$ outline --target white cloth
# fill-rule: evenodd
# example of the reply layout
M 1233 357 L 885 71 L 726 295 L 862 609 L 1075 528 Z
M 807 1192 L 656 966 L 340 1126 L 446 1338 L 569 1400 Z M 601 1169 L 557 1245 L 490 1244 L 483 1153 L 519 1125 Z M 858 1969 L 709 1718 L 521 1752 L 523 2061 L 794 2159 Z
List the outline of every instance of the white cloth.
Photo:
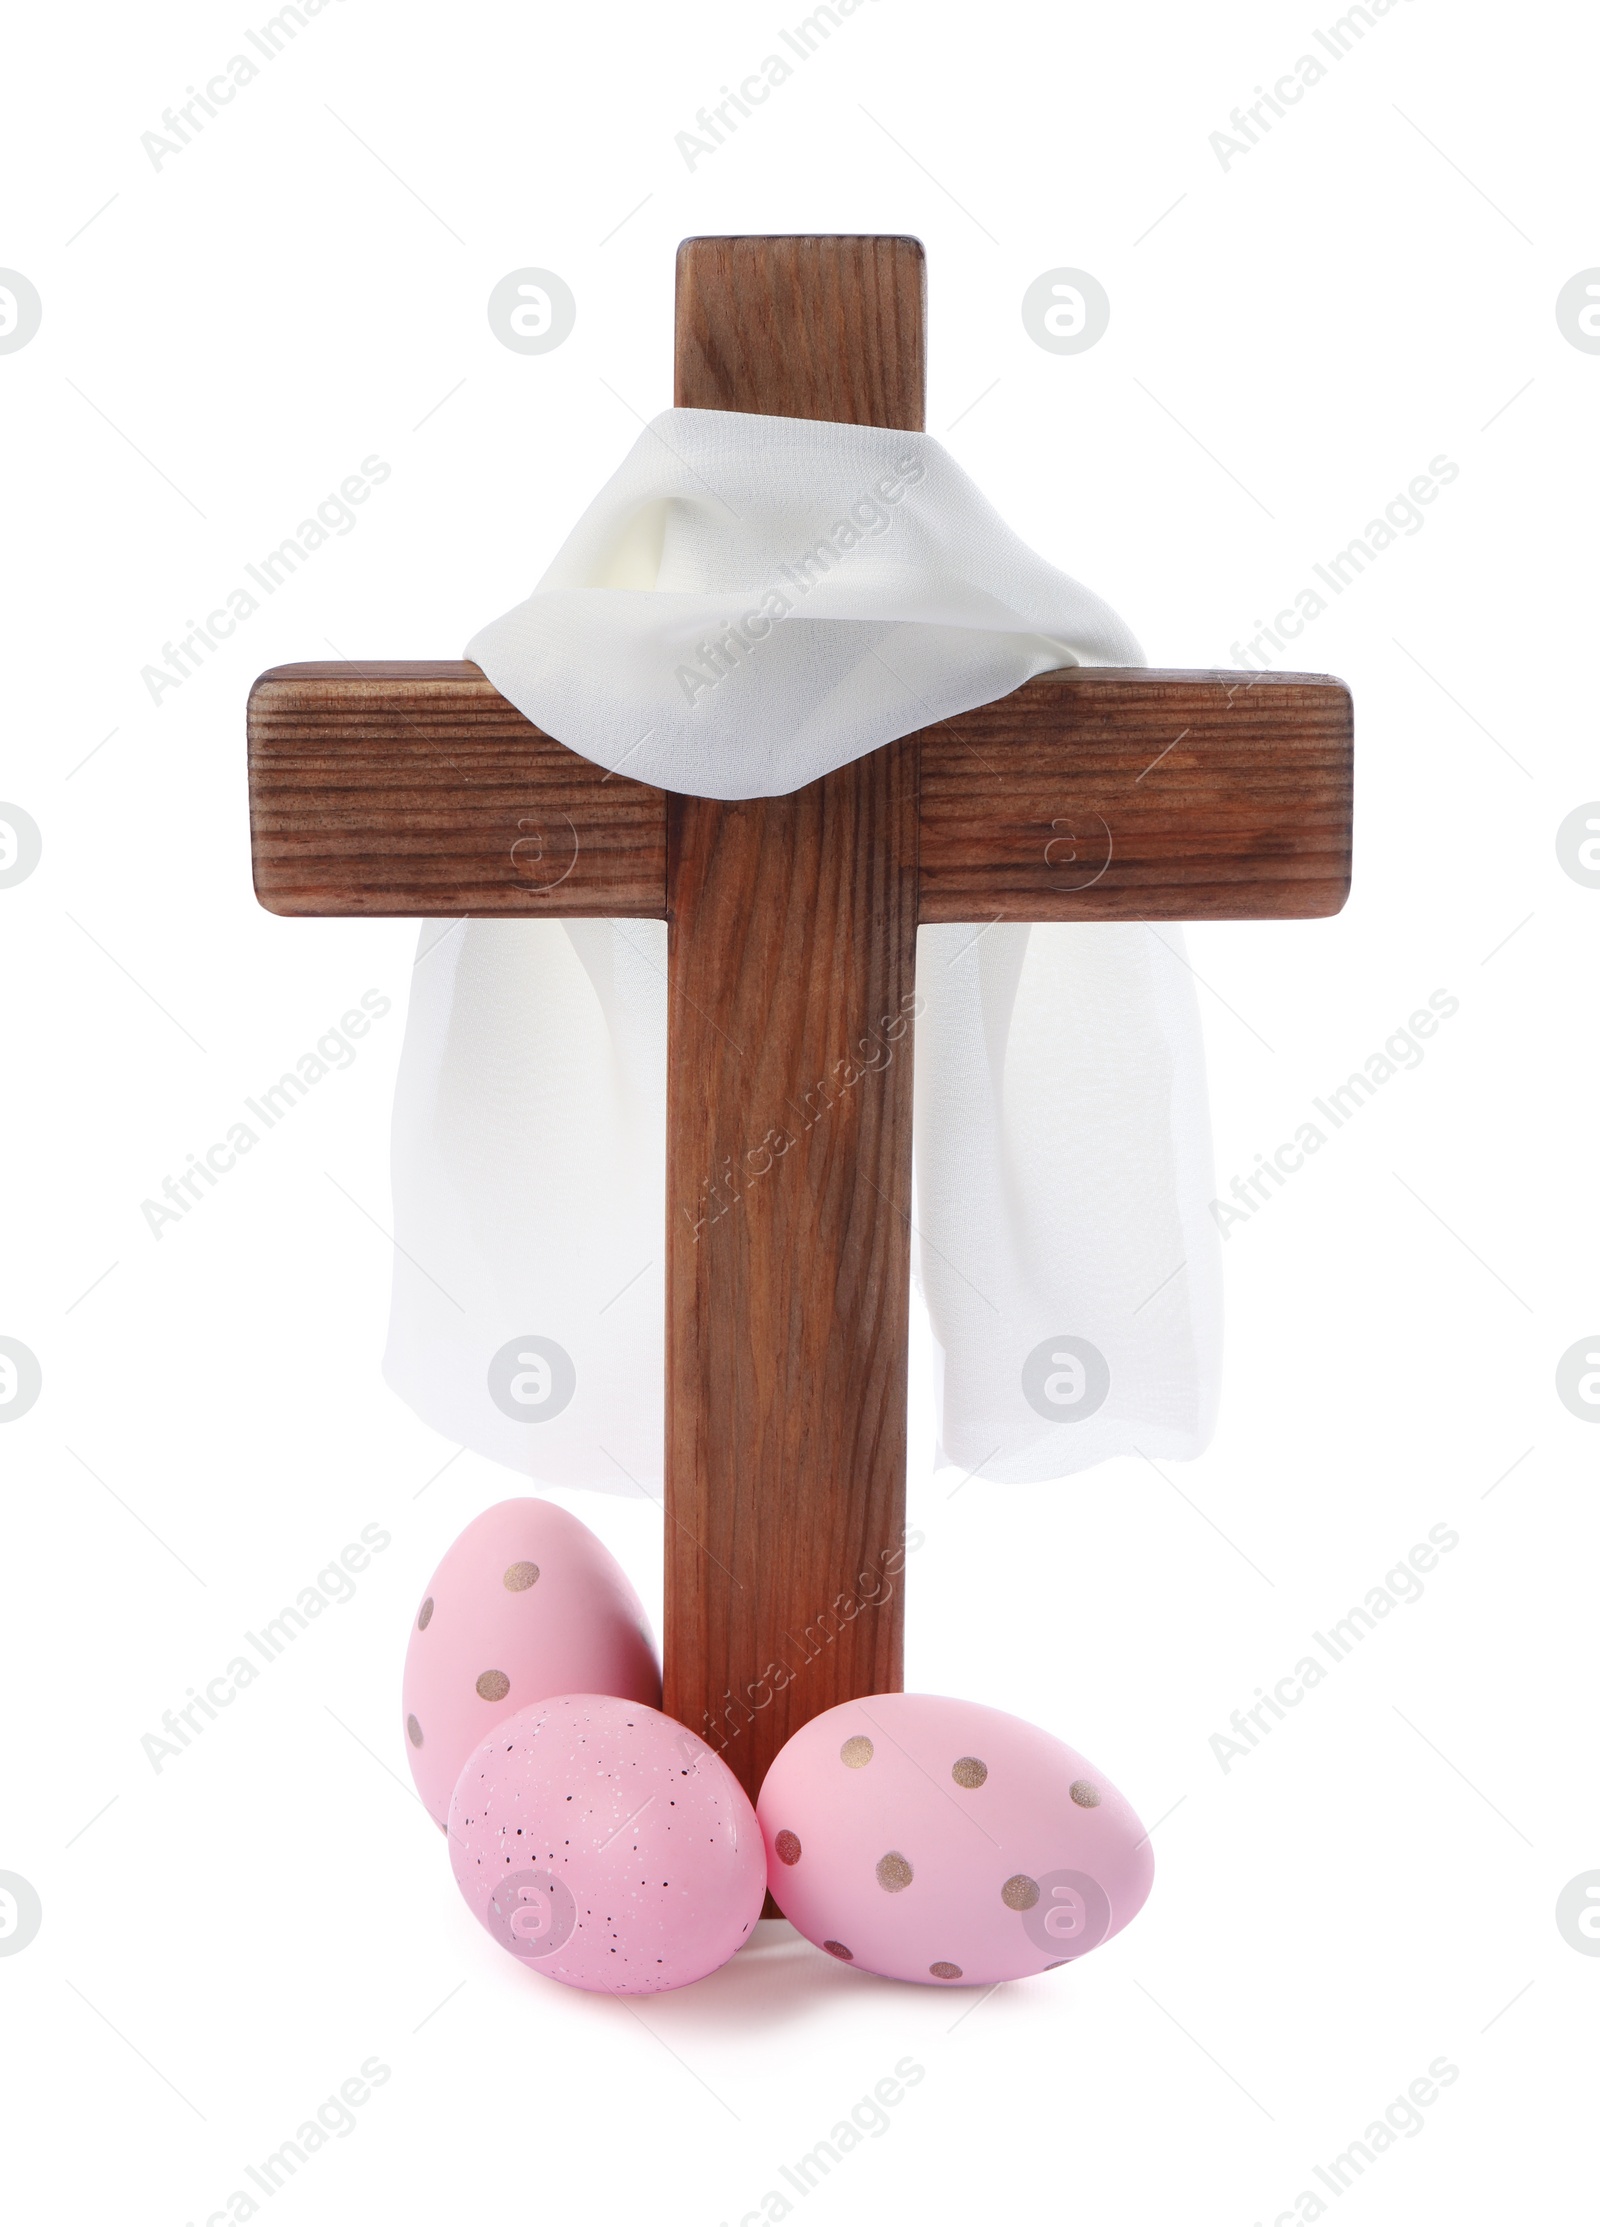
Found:
M 935 439 L 883 429 L 712 411 L 676 410 L 656 418 L 571 533 L 531 597 L 475 636 L 465 652 L 530 720 L 589 759 L 659 787 L 722 799 L 788 793 L 892 739 L 1010 692 L 1033 674 L 1070 663 L 1143 664 L 1137 641 L 1106 604 L 1031 553 Z
M 466 652 L 533 722 L 594 762 L 668 789 L 723 798 L 786 793 L 894 738 L 1008 693 L 1036 672 L 1074 663 L 1142 664 L 1140 647 L 1108 606 L 1024 547 L 938 442 L 922 434 L 734 413 L 672 410 L 653 422 L 575 527 L 531 597 L 474 637 Z M 920 931 L 916 1038 L 917 1270 L 938 1345 L 941 1458 L 1000 1481 L 1052 1479 L 1124 1451 L 1192 1457 L 1211 1435 L 1220 1365 L 1221 1291 L 1199 1019 L 1177 929 L 1118 924 L 973 926 Z M 660 1491 L 662 1426 L 666 928 L 660 922 L 478 922 L 423 926 L 397 1092 L 393 1160 L 397 1249 L 386 1376 L 418 1413 L 448 1436 L 545 1483 Z M 508 1374 L 504 1351 L 519 1340 L 552 1341 L 571 1369 L 544 1352 Z

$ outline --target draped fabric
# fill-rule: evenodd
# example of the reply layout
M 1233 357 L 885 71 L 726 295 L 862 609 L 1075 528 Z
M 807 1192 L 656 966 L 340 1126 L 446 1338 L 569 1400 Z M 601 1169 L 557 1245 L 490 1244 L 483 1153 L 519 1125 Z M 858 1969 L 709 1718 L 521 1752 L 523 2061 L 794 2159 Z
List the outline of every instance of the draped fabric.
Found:
M 722 412 L 669 411 L 654 421 L 579 521 L 530 598 L 476 635 L 466 652 L 536 725 L 597 764 L 666 789 L 726 798 L 788 793 L 894 738 L 1008 693 L 1035 673 L 1070 664 L 1142 664 L 1140 647 L 1105 603 L 1025 548 L 938 442 L 923 434 Z M 919 931 L 915 1041 L 916 1270 L 936 1341 L 941 1458 L 996 1481 L 1042 1481 L 1127 1451 L 1190 1457 L 1210 1436 L 1220 1367 L 1221 1293 L 1200 1025 L 1178 928 L 1118 924 L 973 926 Z M 666 927 L 643 920 L 425 923 L 419 946 L 394 1116 L 395 1272 L 386 1375 L 420 1415 L 448 1436 L 544 1483 L 659 1492 L 662 1430 Z

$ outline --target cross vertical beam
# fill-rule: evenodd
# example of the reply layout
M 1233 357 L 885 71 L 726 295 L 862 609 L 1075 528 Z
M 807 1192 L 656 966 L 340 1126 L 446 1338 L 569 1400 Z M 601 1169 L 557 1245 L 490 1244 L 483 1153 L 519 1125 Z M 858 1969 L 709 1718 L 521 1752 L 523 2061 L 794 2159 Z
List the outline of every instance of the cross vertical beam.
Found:
M 840 1700 L 901 1687 L 912 1109 L 911 1029 L 918 902 L 918 750 L 908 737 L 787 796 L 732 802 L 672 796 L 667 818 L 668 995 L 665 1708 L 721 1750 L 753 1800 L 772 1757 L 802 1723 Z M 923 257 L 916 241 L 875 238 L 688 240 L 678 256 L 676 404 L 919 429 L 923 422 Z

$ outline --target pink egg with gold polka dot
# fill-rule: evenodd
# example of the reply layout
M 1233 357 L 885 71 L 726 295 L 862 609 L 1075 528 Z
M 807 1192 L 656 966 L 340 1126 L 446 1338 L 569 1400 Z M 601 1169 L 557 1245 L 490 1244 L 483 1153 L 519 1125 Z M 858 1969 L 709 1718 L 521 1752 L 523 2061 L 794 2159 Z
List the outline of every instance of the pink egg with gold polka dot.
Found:
M 978 1704 L 933 1696 L 892 1694 L 842 1704 L 813 1719 L 788 1741 L 768 1770 L 758 1801 L 773 1897 L 798 1930 L 838 1960 L 874 1974 L 931 1985 L 985 1985 L 1049 1970 L 1083 1956 L 1123 1928 L 1143 1906 L 1154 1875 L 1149 1839 L 1133 1809 L 1101 1771 L 1054 1736 L 1015 1717 Z
M 436 1822 L 445 1827 L 451 1795 L 464 1762 L 497 1723 L 532 1702 L 557 1693 L 609 1693 L 654 1706 L 661 1700 L 661 1672 L 643 1607 L 621 1567 L 600 1540 L 574 1516 L 547 1500 L 511 1499 L 484 1511 L 461 1533 L 437 1567 L 413 1619 L 403 1678 L 402 1711 L 406 1749 L 419 1795 Z
M 451 1863 L 461 1892 L 490 1935 L 529 1969 L 583 1990 L 623 1994 L 655 1993 L 689 1984 L 717 1969 L 748 1939 L 762 1908 L 767 1879 L 766 1856 L 754 1809 L 727 1765 L 691 1731 L 652 1708 L 606 1696 L 569 1694 L 531 1705 L 503 1722 L 467 1760 L 453 1795 L 448 1824 Z

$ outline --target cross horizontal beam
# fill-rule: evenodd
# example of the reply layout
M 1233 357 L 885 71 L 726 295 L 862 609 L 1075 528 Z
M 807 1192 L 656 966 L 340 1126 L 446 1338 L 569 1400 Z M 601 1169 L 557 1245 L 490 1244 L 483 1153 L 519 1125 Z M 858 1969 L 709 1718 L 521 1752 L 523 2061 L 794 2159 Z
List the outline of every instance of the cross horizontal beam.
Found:
M 920 822 L 917 916 L 921 922 L 1299 918 L 1337 913 L 1350 889 L 1353 708 L 1344 684 L 1321 676 L 1072 668 L 1040 676 L 1010 695 L 914 737 Z M 531 726 L 469 662 L 286 665 L 263 674 L 251 692 L 248 719 L 253 866 L 259 902 L 280 915 L 667 916 L 667 794 L 602 769 Z

